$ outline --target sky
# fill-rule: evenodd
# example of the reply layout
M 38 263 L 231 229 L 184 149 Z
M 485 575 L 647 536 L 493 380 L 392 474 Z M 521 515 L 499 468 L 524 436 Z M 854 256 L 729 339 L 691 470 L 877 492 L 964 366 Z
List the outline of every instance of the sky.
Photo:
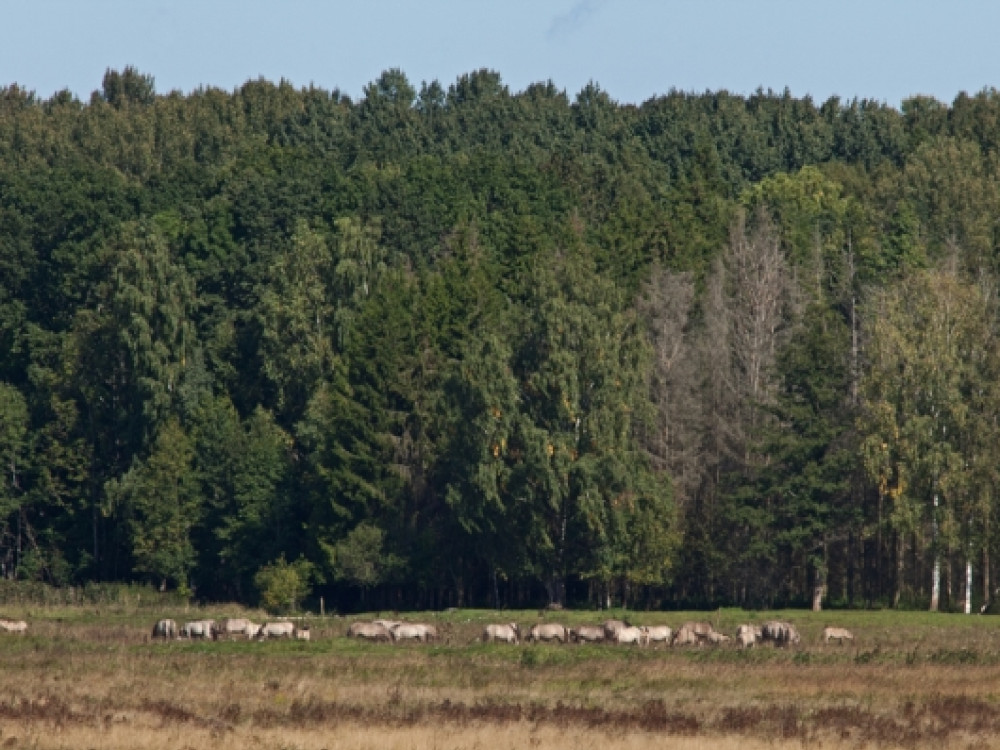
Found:
M 1000 85 L 1000 2 L 979 0 L 575 0 L 195 0 L 0 0 L 0 87 L 15 84 L 44 98 L 66 88 L 85 101 L 99 88 L 106 69 L 122 70 L 129 65 L 154 78 L 157 93 L 215 87 L 229 91 L 257 78 L 340 91 L 354 99 L 363 98 L 365 86 L 391 67 L 401 69 L 414 87 L 436 80 L 446 88 L 461 75 L 484 68 L 498 72 L 504 84 L 515 94 L 533 83 L 551 81 L 572 98 L 591 81 L 619 103 L 637 103 L 673 90 L 699 93 L 722 90 L 747 95 L 761 87 L 823 102 L 830 97 L 872 99 L 897 107 L 911 95 L 927 95 L 949 104 L 960 91 L 971 94 Z

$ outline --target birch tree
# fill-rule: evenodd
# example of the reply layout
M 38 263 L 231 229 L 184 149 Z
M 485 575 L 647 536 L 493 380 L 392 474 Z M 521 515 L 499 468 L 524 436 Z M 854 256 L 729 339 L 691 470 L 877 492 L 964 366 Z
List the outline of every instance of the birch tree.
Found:
M 992 380 L 985 377 L 991 368 L 993 343 L 984 296 L 979 288 L 948 271 L 916 271 L 900 283 L 875 295 L 869 317 L 869 370 L 862 382 L 862 450 L 866 471 L 891 506 L 891 522 L 897 534 L 897 602 L 900 594 L 904 539 L 928 539 L 932 563 L 929 609 L 936 612 L 940 605 L 942 555 L 964 540 L 967 565 L 971 565 L 973 530 L 983 519 L 982 495 L 989 489 L 980 468 L 986 460 L 985 450 L 996 441 L 995 419 L 973 412 L 974 398 L 982 408 L 991 403 Z
M 263 374 L 271 390 L 279 414 L 299 417 L 318 384 L 329 378 L 334 366 L 335 353 L 333 345 L 334 313 L 335 308 L 331 291 L 334 269 L 333 255 L 324 236 L 300 222 L 286 252 L 277 255 L 269 280 L 257 290 L 259 301 L 254 313 L 259 330 L 259 353 Z
M 0 541 L 0 564 L 5 575 L 13 574 L 19 564 L 22 551 L 23 490 L 21 476 L 25 470 L 29 421 L 27 404 L 21 392 L 13 385 L 0 381 Z

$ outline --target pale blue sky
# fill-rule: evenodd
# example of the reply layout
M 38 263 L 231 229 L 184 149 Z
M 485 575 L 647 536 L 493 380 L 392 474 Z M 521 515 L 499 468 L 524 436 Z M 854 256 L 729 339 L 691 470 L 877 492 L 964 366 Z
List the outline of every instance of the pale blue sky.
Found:
M 400 67 L 414 86 L 436 79 L 447 88 L 461 74 L 484 68 L 494 69 L 513 92 L 536 82 L 549 80 L 572 97 L 592 80 L 617 101 L 638 103 L 674 88 L 685 91 L 725 90 L 746 95 L 761 86 L 822 102 L 832 95 L 877 99 L 896 107 L 907 96 L 924 93 L 949 104 L 960 90 L 971 94 L 1000 84 L 1000 3 L 977 0 L 599 0 L 361 0 L 284 0 L 0 0 L 0 85 L 18 84 L 45 98 L 66 87 L 85 100 L 100 85 L 105 69 L 132 65 L 155 78 L 157 92 L 189 91 L 202 85 L 232 90 L 251 78 L 286 79 L 299 88 L 311 84 L 359 98 L 365 85 L 387 68 Z

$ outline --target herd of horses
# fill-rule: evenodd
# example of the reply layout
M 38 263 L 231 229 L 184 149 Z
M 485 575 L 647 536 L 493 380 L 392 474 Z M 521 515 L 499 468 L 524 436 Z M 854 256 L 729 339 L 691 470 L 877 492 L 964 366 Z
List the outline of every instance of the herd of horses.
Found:
M 527 643 L 609 643 L 638 646 L 655 646 L 716 645 L 734 642 L 743 649 L 766 641 L 778 646 L 794 645 L 801 642 L 801 636 L 793 624 L 782 621 L 770 621 L 758 626 L 750 624 L 739 626 L 734 637 L 718 631 L 708 622 L 686 622 L 675 631 L 667 625 L 649 626 L 636 626 L 620 619 L 609 619 L 599 625 L 584 625 L 570 628 L 558 623 L 538 623 L 529 628 L 522 639 Z M 438 639 L 438 631 L 433 625 L 378 619 L 367 622 L 355 622 L 348 629 L 347 636 L 365 640 L 387 642 L 414 641 L 425 642 Z M 516 644 L 522 641 L 521 628 L 517 622 L 487 624 L 480 635 L 483 642 Z M 825 643 L 853 641 L 853 633 L 843 628 L 826 627 L 822 636 Z
M 741 647 L 747 648 L 762 642 L 769 642 L 781 647 L 801 643 L 801 637 L 794 625 L 781 621 L 770 621 L 761 625 L 744 624 L 738 627 L 734 637 L 718 631 L 708 622 L 686 622 L 675 630 L 666 625 L 650 626 L 636 626 L 619 619 L 609 619 L 599 625 L 585 625 L 571 628 L 555 623 L 535 624 L 526 634 L 524 640 L 530 643 L 544 642 L 567 643 L 608 643 L 637 646 L 657 646 L 719 645 L 734 642 Z M 521 634 L 518 624 L 492 624 L 485 627 L 481 639 L 486 642 L 519 643 Z M 824 642 L 853 640 L 853 634 L 842 628 L 826 628 L 823 633 Z
M 598 625 L 565 626 L 558 623 L 539 623 L 530 627 L 523 636 L 517 622 L 487 624 L 482 630 L 481 641 L 496 643 L 607 643 L 638 646 L 673 646 L 734 644 L 744 649 L 760 643 L 769 643 L 779 646 L 791 646 L 801 643 L 801 635 L 792 623 L 774 620 L 761 625 L 741 624 L 733 636 L 718 631 L 708 622 L 687 621 L 675 630 L 666 625 L 636 626 L 619 619 L 609 619 Z M 180 626 L 174 619 L 164 618 L 154 624 L 151 634 L 152 639 L 231 639 L 241 637 L 250 640 L 284 639 L 311 640 L 309 625 L 282 620 L 258 624 L 247 618 L 203 619 L 185 622 Z M 433 642 L 441 639 L 438 628 L 431 624 L 383 619 L 352 622 L 346 633 L 347 637 L 376 642 Z M 854 635 L 844 627 L 826 627 L 822 632 L 823 643 L 854 641 Z M 25 634 L 28 626 L 26 622 L 0 618 L 0 633 Z
M 277 638 L 289 638 L 309 641 L 311 632 L 307 625 L 299 625 L 290 621 L 279 621 L 257 624 L 246 618 L 227 618 L 220 620 L 203 619 L 186 622 L 179 626 L 174 619 L 165 618 L 157 621 L 152 628 L 151 637 L 155 639 L 202 639 L 217 640 L 221 638 L 242 638 L 263 640 Z

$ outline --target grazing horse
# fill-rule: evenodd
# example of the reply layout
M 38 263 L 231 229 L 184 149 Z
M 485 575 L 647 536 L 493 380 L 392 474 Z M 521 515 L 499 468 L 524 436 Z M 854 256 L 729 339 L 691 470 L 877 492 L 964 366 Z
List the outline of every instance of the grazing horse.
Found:
M 271 622 L 263 625 L 257 635 L 258 639 L 277 638 L 294 638 L 296 630 L 294 623 L 286 621 L 280 622 Z
M 680 627 L 674 634 L 670 645 L 676 646 L 694 645 L 699 643 L 699 638 L 692 628 L 685 624 Z
M 746 648 L 754 646 L 762 637 L 762 629 L 758 626 L 750 624 L 743 624 L 738 627 L 736 637 L 738 642 L 742 648 Z
M 218 625 L 218 636 L 234 637 L 240 635 L 251 638 L 258 632 L 259 627 L 246 618 L 225 618 Z
M 669 646 L 673 635 L 672 629 L 668 626 L 651 626 L 644 628 L 645 632 L 645 641 L 647 645 L 651 645 L 659 643 Z
M 26 632 L 28 625 L 26 621 L 22 620 L 15 621 L 4 619 L 0 619 L 0 631 L 10 633 L 23 634 Z
M 706 622 L 697 622 L 691 621 L 683 624 L 676 632 L 673 637 L 672 645 L 685 645 L 702 644 L 707 642 L 712 643 L 717 643 L 715 631 L 711 624 Z
M 644 642 L 644 632 L 642 628 L 633 626 L 629 626 L 619 630 L 614 641 L 619 644 L 623 644 L 641 646 Z
M 198 638 L 215 640 L 217 637 L 217 628 L 216 623 L 212 620 L 187 621 L 180 629 L 178 637 L 191 639 Z
M 606 640 L 606 633 L 604 628 L 600 626 L 583 625 L 576 628 L 570 629 L 568 635 L 570 641 L 578 643 L 597 643 Z
M 610 619 L 605 621 L 602 625 L 605 635 L 605 639 L 609 641 L 616 641 L 617 633 L 623 628 L 628 627 L 628 623 L 619 619 Z
M 845 641 L 853 641 L 854 639 L 853 633 L 845 628 L 835 627 L 825 627 L 822 633 L 824 643 L 828 643 L 832 640 L 835 640 L 842 644 Z
M 519 642 L 520 637 L 518 624 L 513 622 L 506 624 L 489 624 L 484 627 L 482 638 L 483 642 L 501 642 L 511 644 L 515 644 Z
M 153 627 L 151 637 L 153 638 L 174 639 L 178 637 L 178 629 L 177 624 L 173 619 L 165 618 L 157 621 Z
M 781 646 L 798 644 L 802 639 L 795 627 L 789 623 L 781 621 L 769 621 L 762 626 L 762 640 L 772 641 L 776 645 Z
M 553 624 L 537 624 L 532 627 L 526 640 L 534 642 L 547 641 L 556 641 L 562 643 L 567 642 L 567 629 L 561 624 L 551 623 Z
M 420 623 L 400 623 L 390 630 L 394 641 L 406 641 L 411 640 L 421 642 L 425 642 L 437 637 L 437 633 L 436 629 L 429 625 Z
M 381 624 L 373 622 L 356 622 L 351 624 L 347 633 L 347 637 L 353 637 L 365 640 L 387 642 L 392 640 L 392 632 Z

